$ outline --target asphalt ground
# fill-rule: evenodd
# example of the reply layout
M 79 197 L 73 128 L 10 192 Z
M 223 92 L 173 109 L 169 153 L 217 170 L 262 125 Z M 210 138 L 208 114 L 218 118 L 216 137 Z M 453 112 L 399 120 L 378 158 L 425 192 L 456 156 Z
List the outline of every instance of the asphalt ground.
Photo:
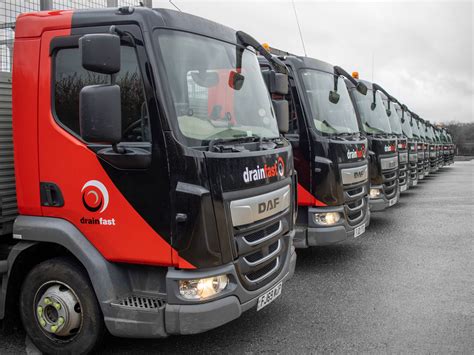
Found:
M 261 311 L 251 310 L 235 321 L 207 333 L 191 336 L 176 336 L 159 340 L 136 340 L 107 337 L 99 352 L 104 354 L 117 353 L 139 354 L 143 353 L 252 353 L 256 352 L 301 353 L 361 353 L 474 353 L 474 161 L 456 163 L 421 181 L 418 186 L 403 193 L 399 204 L 384 212 L 372 214 L 371 224 L 365 235 L 357 239 L 329 247 L 299 250 L 295 276 L 284 285 L 281 297 Z M 0 337 L 0 354 L 30 352 L 34 349 L 19 329 L 15 334 Z

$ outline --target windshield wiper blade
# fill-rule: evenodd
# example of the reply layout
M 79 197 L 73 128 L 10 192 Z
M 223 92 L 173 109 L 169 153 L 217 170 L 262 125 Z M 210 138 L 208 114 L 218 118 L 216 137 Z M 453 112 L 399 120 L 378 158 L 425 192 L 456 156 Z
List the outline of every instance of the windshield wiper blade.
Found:
M 323 123 L 328 127 L 332 129 L 337 132 L 337 129 L 333 126 L 326 120 L 322 120 L 321 122 Z

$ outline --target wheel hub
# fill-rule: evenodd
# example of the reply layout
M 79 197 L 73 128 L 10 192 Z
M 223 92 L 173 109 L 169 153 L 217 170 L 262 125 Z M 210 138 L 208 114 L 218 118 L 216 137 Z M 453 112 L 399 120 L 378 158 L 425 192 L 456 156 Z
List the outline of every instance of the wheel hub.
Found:
M 55 284 L 48 287 L 44 293 L 37 299 L 36 312 L 37 320 L 42 329 L 48 333 L 58 336 L 70 336 L 75 334 L 80 328 L 82 321 L 81 309 L 80 304 L 76 296 L 68 286 L 64 284 Z

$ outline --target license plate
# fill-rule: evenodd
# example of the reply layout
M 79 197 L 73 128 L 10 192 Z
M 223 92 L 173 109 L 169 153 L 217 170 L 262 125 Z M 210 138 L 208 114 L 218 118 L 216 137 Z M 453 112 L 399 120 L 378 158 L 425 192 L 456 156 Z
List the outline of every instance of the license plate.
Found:
M 356 238 L 364 233 L 366 228 L 365 224 L 362 225 L 357 227 L 356 227 L 354 231 L 354 238 Z
M 403 192 L 407 190 L 407 187 L 408 186 L 404 185 L 400 187 L 400 191 Z
M 258 298 L 257 308 L 257 312 L 258 311 L 265 307 L 272 302 L 281 295 L 282 289 L 282 282 L 280 282 L 280 283 L 262 295 Z
M 418 182 L 419 181 L 415 180 L 413 182 L 413 186 L 416 186 Z
M 389 201 L 389 207 L 390 207 L 396 204 L 397 200 L 396 196 L 395 198 L 394 198 L 390 200 Z

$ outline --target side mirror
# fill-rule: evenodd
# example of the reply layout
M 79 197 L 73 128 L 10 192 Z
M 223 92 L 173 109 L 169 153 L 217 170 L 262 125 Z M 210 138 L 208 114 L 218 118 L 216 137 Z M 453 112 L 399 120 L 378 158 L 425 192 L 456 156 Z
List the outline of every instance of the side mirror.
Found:
M 284 95 L 288 94 L 288 75 L 282 73 L 278 73 L 273 70 L 267 70 L 262 72 L 262 75 L 266 84 L 270 94 L 275 94 Z
M 245 76 L 241 74 L 236 71 L 231 71 L 229 75 L 229 82 L 228 80 L 229 87 L 230 87 L 237 91 L 241 89 L 243 85 L 245 80 Z
M 360 93 L 365 96 L 367 94 L 368 90 L 367 86 L 363 83 L 362 82 L 358 82 L 356 88 L 356 90 Z
M 372 102 L 371 105 L 371 110 L 374 111 L 376 107 L 376 103 L 374 102 Z
M 121 60 L 120 55 L 120 37 L 116 35 L 103 33 L 101 34 L 89 34 L 82 36 L 79 40 L 79 47 L 82 59 L 82 66 L 87 70 L 103 74 L 114 74 L 120 71 L 120 64 Z
M 287 133 L 289 130 L 289 105 L 287 100 L 272 100 L 273 105 L 276 117 L 279 130 L 280 133 Z
M 340 98 L 340 94 L 338 94 L 338 93 L 334 91 L 330 91 L 329 94 L 329 100 L 331 103 L 336 104 L 338 103 Z
M 114 145 L 120 142 L 122 138 L 121 102 L 120 89 L 119 85 L 93 85 L 86 86 L 80 91 L 79 100 L 79 113 L 80 133 L 82 138 L 88 142 L 104 143 Z
M 391 110 L 387 109 L 386 112 L 388 117 L 392 116 L 391 115 Z

